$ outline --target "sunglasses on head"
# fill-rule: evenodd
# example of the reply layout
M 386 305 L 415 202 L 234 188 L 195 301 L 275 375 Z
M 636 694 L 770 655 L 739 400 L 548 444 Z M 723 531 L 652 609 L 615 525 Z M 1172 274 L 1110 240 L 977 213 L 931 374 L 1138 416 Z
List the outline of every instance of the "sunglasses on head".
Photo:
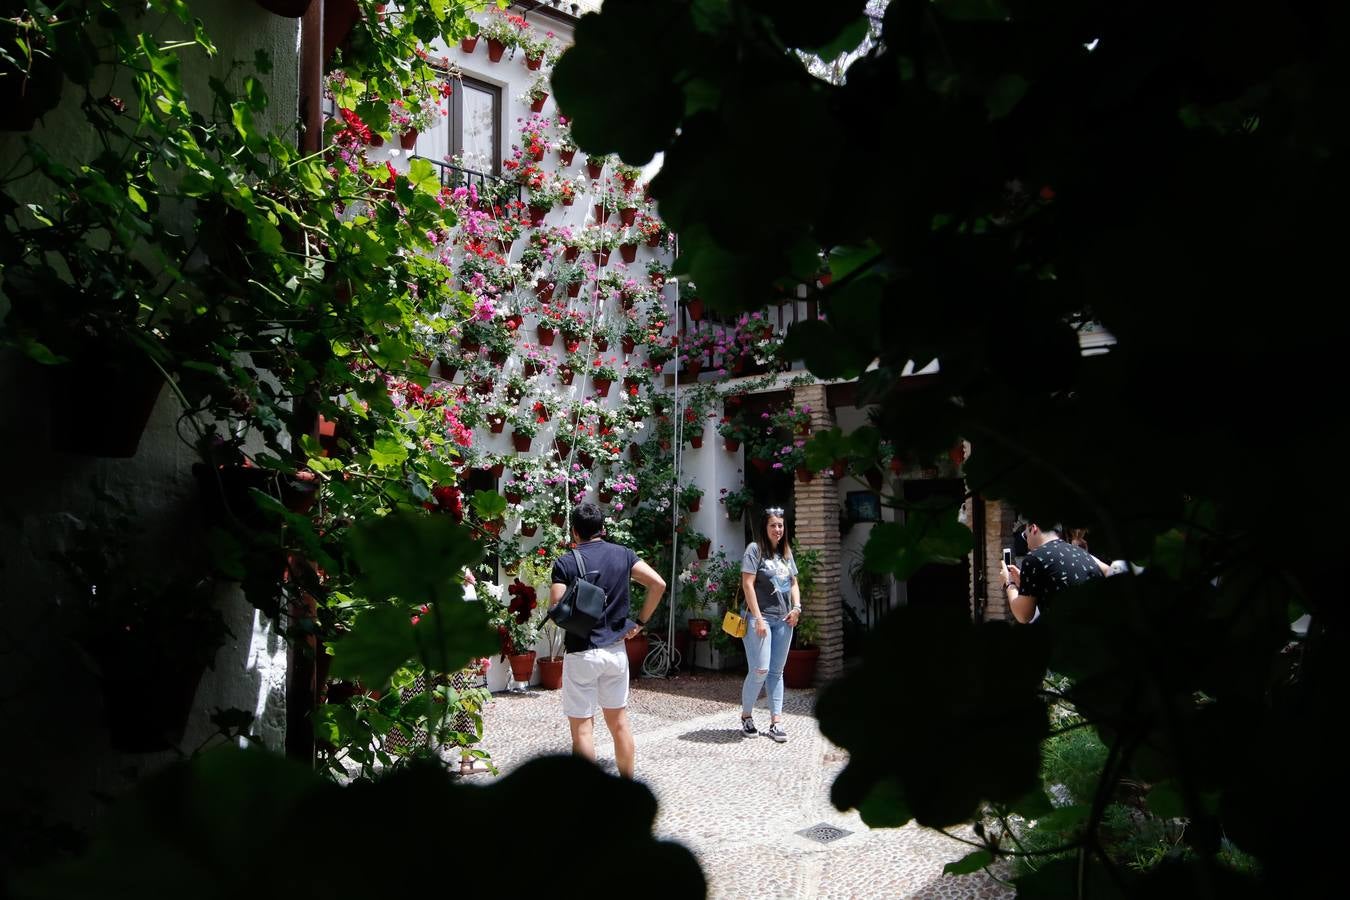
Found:
M 764 510 L 766 516 L 784 517 L 784 509 L 780 507 L 769 507 Z

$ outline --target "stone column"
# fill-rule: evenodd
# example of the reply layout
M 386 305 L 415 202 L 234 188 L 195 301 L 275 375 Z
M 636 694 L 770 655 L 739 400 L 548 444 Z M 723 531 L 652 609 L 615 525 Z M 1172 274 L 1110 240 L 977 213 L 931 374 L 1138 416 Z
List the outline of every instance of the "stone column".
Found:
M 843 638 L 840 581 L 840 544 L 838 523 L 839 505 L 837 487 L 832 475 L 817 472 L 809 483 L 795 483 L 795 538 L 800 545 L 820 550 L 821 556 L 811 595 L 803 598 L 803 613 L 820 624 L 820 653 L 816 676 L 817 686 L 841 675 L 843 664 Z M 794 388 L 795 405 L 810 407 L 812 431 L 835 427 L 833 417 L 828 408 L 826 390 L 822 384 Z

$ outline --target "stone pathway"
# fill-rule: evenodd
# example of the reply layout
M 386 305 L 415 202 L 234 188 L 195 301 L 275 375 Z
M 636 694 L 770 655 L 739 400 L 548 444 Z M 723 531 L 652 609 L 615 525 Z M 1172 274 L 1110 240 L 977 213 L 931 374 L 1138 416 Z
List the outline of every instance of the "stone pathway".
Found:
M 780 745 L 764 737 L 742 738 L 737 725 L 741 675 L 699 673 L 663 680 L 643 677 L 634 682 L 629 708 L 637 743 L 637 776 L 659 800 L 656 836 L 681 842 L 697 855 L 709 884 L 709 898 L 1011 898 L 1015 892 L 982 873 L 959 877 L 942 875 L 943 864 L 963 858 L 970 847 L 913 824 L 901 829 L 868 829 L 855 812 L 840 813 L 829 802 L 829 788 L 848 756 L 821 736 L 812 713 L 815 691 L 787 690 L 783 718 L 790 740 Z M 485 712 L 485 745 L 503 774 L 539 754 L 570 752 L 570 736 L 558 693 L 532 688 L 527 694 L 498 693 Z M 598 715 L 594 732 L 601 765 L 613 772 L 612 740 Z M 821 823 L 850 833 L 824 845 L 796 833 Z M 768 712 L 757 708 L 757 725 L 768 726 Z

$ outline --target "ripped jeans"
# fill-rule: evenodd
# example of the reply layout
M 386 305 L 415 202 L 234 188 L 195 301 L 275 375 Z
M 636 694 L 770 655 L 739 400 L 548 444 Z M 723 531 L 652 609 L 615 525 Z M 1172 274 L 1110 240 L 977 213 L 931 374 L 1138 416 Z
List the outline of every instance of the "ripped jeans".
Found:
M 762 688 L 766 689 L 772 717 L 776 719 L 781 716 L 783 697 L 783 669 L 792 640 L 793 628 L 783 619 L 766 619 L 768 634 L 761 638 L 756 632 L 753 620 L 748 623 L 747 633 L 743 639 L 747 660 L 748 671 L 742 690 L 742 715 L 749 716 Z

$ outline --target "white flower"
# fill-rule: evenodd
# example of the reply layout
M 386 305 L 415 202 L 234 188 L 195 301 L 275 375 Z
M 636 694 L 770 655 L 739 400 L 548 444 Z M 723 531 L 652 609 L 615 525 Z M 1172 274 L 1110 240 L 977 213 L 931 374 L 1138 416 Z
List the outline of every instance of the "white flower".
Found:
M 480 582 L 478 588 L 479 593 L 485 592 L 495 600 L 500 600 L 503 590 L 500 584 Z

